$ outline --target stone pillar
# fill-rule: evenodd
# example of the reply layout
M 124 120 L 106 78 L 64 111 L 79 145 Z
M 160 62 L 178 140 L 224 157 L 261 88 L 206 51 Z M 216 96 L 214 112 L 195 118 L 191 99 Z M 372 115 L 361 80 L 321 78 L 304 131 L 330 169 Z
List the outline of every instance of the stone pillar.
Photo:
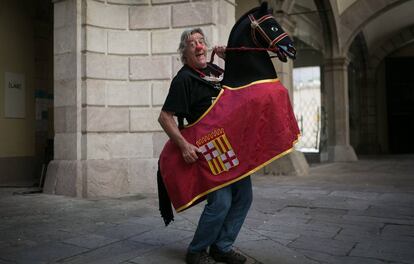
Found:
M 283 157 L 275 161 L 264 168 L 264 174 L 283 175 L 294 175 L 301 176 L 308 175 L 309 171 L 309 166 L 307 162 L 303 153 L 294 149 L 290 153 Z M 275 57 L 272 61 L 275 67 L 278 77 L 283 84 L 288 90 L 292 106 L 293 108 L 293 61 L 289 59 L 286 63 L 281 62 Z M 281 25 L 285 31 L 289 36 L 293 37 L 293 33 L 295 26 L 294 22 L 291 21 L 287 15 L 279 15 L 275 18 Z
M 357 157 L 353 148 L 350 144 L 349 125 L 349 109 L 348 86 L 348 71 L 347 67 L 349 63 L 349 59 L 342 57 L 326 59 L 323 68 L 323 74 L 324 88 L 323 99 L 327 113 L 327 147 L 321 155 L 321 160 L 326 161 L 356 161 Z
M 81 18 L 80 14 L 82 7 L 82 0 L 54 1 L 54 128 L 55 132 L 54 143 L 54 160 L 49 164 L 44 188 L 44 192 L 61 194 L 71 196 L 82 196 L 83 190 L 83 181 L 81 157 L 82 132 L 81 129 L 81 54 L 80 50 L 81 30 Z
M 138 1 L 112 0 L 101 1 L 91 0 L 64 0 L 55 2 L 55 130 L 55 156 L 49 167 L 45 187 L 45 192 L 83 197 L 116 196 L 140 193 L 156 192 L 156 173 L 158 157 L 167 137 L 158 124 L 157 119 L 168 90 L 171 79 L 181 66 L 177 52 L 180 36 L 185 27 L 202 27 L 211 44 L 225 44 L 234 22 L 234 1 L 222 0 L 197 1 L 166 0 Z

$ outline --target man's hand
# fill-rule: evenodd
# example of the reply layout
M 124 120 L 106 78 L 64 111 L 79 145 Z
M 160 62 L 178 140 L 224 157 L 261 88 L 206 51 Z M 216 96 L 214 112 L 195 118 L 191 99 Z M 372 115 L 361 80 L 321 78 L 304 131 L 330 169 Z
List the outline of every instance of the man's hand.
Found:
M 164 130 L 170 138 L 180 149 L 182 153 L 183 158 L 186 163 L 195 163 L 198 159 L 198 153 L 202 152 L 195 146 L 189 143 L 181 134 L 173 117 L 173 113 L 171 112 L 161 111 L 158 121 Z
M 180 147 L 182 152 L 183 159 L 184 159 L 186 163 L 190 164 L 196 162 L 198 159 L 198 154 L 202 152 L 195 146 L 187 142 L 183 145 L 185 146 Z
M 224 60 L 225 60 L 225 56 L 226 58 L 225 54 L 226 46 L 214 46 L 213 49 L 218 57 L 219 57 Z

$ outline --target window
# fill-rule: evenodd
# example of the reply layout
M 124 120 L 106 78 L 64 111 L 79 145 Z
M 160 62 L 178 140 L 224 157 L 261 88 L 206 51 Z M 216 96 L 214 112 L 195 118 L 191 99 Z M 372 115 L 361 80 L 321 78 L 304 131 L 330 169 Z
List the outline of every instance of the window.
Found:
M 321 84 L 320 77 L 320 67 L 316 66 L 317 67 L 301 67 L 293 69 L 293 78 L 294 92 L 293 96 L 294 100 L 294 110 L 298 123 L 301 132 L 301 136 L 296 146 L 299 151 L 306 152 L 319 152 L 319 148 L 321 124 L 321 95 L 320 88 Z

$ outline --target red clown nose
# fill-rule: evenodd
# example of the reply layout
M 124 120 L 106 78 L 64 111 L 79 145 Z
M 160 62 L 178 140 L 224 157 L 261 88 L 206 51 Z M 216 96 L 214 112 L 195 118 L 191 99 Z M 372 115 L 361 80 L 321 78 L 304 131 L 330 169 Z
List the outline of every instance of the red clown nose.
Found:
M 202 50 L 203 49 L 203 45 L 202 44 L 198 44 L 196 47 L 196 51 Z

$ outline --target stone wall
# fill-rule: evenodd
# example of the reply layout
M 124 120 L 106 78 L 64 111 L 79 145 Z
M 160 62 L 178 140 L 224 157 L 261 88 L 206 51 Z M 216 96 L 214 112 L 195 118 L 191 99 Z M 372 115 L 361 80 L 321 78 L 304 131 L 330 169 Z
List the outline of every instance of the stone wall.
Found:
M 87 197 L 100 196 L 115 196 L 156 191 L 156 172 L 158 156 L 167 138 L 156 120 L 168 90 L 171 79 L 181 66 L 177 52 L 180 34 L 185 28 L 197 26 L 203 28 L 211 44 L 225 44 L 234 21 L 234 1 L 215 0 L 207 1 L 157 0 L 67 0 L 55 2 L 55 78 L 55 94 L 65 98 L 55 100 L 55 159 L 50 166 L 48 192 L 56 193 L 57 182 L 66 181 L 75 186 L 76 191 L 68 194 Z M 75 180 L 69 180 L 65 173 L 57 173 L 64 162 L 67 166 L 68 160 L 76 160 L 77 168 L 81 167 Z M 81 19 L 77 30 L 70 21 L 65 29 L 56 26 L 66 16 L 71 20 Z M 76 52 L 63 52 L 58 48 L 79 41 Z M 77 70 L 81 71 L 75 82 L 70 82 L 70 77 Z M 75 5 L 76 13 L 70 12 Z M 69 83 L 69 88 L 62 87 Z

